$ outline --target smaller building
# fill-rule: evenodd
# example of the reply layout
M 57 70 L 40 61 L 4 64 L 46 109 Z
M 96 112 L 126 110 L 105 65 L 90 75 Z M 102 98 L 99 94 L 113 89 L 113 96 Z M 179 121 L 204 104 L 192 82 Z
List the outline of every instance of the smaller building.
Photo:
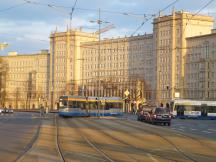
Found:
M 0 77 L 0 81 L 1 107 L 11 107 L 17 109 L 31 109 L 38 108 L 40 105 L 47 106 L 49 81 L 48 83 L 49 75 L 49 55 L 48 50 L 43 50 L 39 53 L 33 54 L 18 54 L 15 52 L 9 53 L 8 56 L 1 56 L 0 59 L 1 68 Z
M 130 99 L 136 101 L 141 100 L 143 97 L 149 101 L 155 100 L 156 80 L 156 66 L 155 57 L 153 54 L 153 34 L 144 34 L 146 35 L 141 35 L 129 37 L 111 39 L 107 39 L 99 41 L 86 42 L 81 44 L 82 67 L 81 68 L 82 78 L 82 82 L 80 85 L 80 95 L 83 91 L 86 96 L 116 96 L 125 97 L 124 92 L 129 89 L 130 95 Z
M 153 22 L 154 44 L 154 51 L 156 56 L 157 64 L 157 103 L 166 103 L 170 102 L 170 100 L 175 98 L 178 93 L 180 98 L 184 98 L 183 89 L 184 89 L 185 67 L 184 57 L 185 57 L 187 49 L 186 38 L 189 37 L 197 36 L 206 34 L 210 34 L 213 27 L 214 21 L 213 17 L 208 16 L 204 15 L 195 15 L 191 13 L 180 11 L 173 11 L 171 15 L 161 16 L 155 18 Z
M 185 73 L 186 75 L 184 88 L 185 86 L 184 94 L 185 92 L 185 98 L 193 99 L 210 100 L 215 100 L 216 98 L 216 33 L 213 29 L 211 34 L 210 34 L 198 36 L 187 38 L 187 54 L 185 57 Z

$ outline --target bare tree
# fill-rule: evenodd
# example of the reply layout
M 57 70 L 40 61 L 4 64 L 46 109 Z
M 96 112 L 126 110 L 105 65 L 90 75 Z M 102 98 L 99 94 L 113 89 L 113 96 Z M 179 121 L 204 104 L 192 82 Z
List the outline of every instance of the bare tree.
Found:
M 4 59 L 0 58 L 0 95 L 1 105 L 4 106 L 6 98 L 6 80 L 8 68 L 7 63 L 4 61 L 2 60 Z

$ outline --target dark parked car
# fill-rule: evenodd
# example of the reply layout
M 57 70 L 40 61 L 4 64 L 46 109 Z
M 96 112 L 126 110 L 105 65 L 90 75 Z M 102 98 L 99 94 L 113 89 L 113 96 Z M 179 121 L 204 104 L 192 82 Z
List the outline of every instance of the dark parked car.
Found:
M 144 108 L 142 109 L 138 112 L 137 113 L 137 120 L 140 121 L 146 121 L 149 115 L 149 113 L 151 110 L 152 109 L 148 109 Z
M 149 114 L 146 118 L 146 121 L 151 123 L 154 124 L 160 123 L 166 125 L 166 123 L 169 127 L 171 123 L 171 119 L 172 117 L 169 111 L 165 108 L 161 107 L 156 107 L 158 108 L 154 108 Z

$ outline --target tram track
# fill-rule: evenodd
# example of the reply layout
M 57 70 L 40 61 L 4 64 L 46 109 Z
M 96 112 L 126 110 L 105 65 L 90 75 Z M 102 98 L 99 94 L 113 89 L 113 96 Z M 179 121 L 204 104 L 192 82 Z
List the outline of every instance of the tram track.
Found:
M 166 141 L 176 149 L 176 151 L 177 151 L 187 158 L 187 159 L 192 161 L 195 162 L 199 162 L 199 160 L 195 159 L 189 155 L 188 154 L 190 153 L 187 153 L 184 151 L 178 146 L 169 139 L 164 136 L 166 135 L 164 135 L 159 134 L 164 132 L 161 129 L 160 133 L 159 133 L 154 131 L 155 127 L 151 125 L 146 124 L 144 125 L 148 127 L 153 129 L 149 130 L 148 128 L 148 130 L 144 128 L 139 125 L 134 125 L 138 123 L 135 123 L 135 121 L 130 121 L 134 123 L 130 123 L 126 122 L 128 123 L 118 120 L 120 119 L 116 119 L 115 122 L 121 125 L 123 124 L 136 129 L 140 129 L 146 132 L 151 133 L 158 136 L 159 137 L 165 140 Z M 189 136 L 182 134 L 172 131 L 172 133 L 178 136 L 179 137 L 189 138 L 189 137 Z M 193 139 L 196 142 L 203 146 L 203 144 L 198 140 Z M 206 157 L 207 156 L 201 155 L 198 156 Z M 190 136 L 190 138 L 191 140 L 192 138 Z M 210 149 L 209 146 L 208 149 Z M 127 121 L 129 121 L 128 119 Z
M 22 161 L 22 160 L 28 153 L 33 147 L 33 146 L 36 142 L 39 136 L 41 128 L 42 122 L 41 118 L 39 124 L 37 127 L 36 133 L 35 134 L 31 140 L 24 149 L 17 157 L 14 161 L 14 162 L 18 162 Z
M 58 117 L 56 117 L 56 114 L 54 119 L 55 121 L 56 133 L 55 131 L 56 137 L 55 139 L 57 151 L 62 162 L 66 162 L 62 149 L 60 143 L 59 132 L 59 128 Z
M 114 162 L 114 160 L 109 156 L 96 144 L 89 139 L 85 134 L 85 133 L 78 128 L 78 124 L 76 123 L 72 120 L 69 120 L 72 122 L 70 122 L 67 120 L 65 120 L 66 124 L 70 127 L 72 127 L 72 123 L 73 123 L 77 132 L 87 144 L 99 154 L 104 158 L 104 160 L 111 162 Z
M 156 158 L 157 157 L 165 160 L 169 160 L 173 162 L 182 162 L 186 160 L 179 160 L 172 158 L 171 158 L 166 155 L 162 155 L 153 151 L 150 151 L 146 149 L 138 147 L 118 138 L 102 130 L 103 129 L 98 127 L 101 127 L 98 125 L 101 125 L 103 127 L 109 127 L 111 130 L 120 131 L 120 130 L 115 128 L 109 125 L 101 123 L 98 123 L 92 120 L 90 121 L 92 122 L 89 122 L 78 120 L 84 124 L 88 125 L 92 127 L 92 126 L 98 130 L 106 136 L 107 136 L 127 146 L 131 148 L 137 149 L 136 150 L 136 151 L 146 156 L 146 155 L 150 157 L 152 158 L 150 159 L 155 159 L 154 161 L 156 161 L 155 157 Z M 124 132 L 127 133 L 128 136 L 128 132 Z M 140 139 L 141 141 L 143 140 L 141 139 Z M 123 132 L 125 131 L 123 131 L 121 130 Z M 188 161 L 188 158 L 187 159 Z
M 37 128 L 37 130 L 34 136 L 30 142 L 28 144 L 24 150 L 14 161 L 15 162 L 20 162 L 28 160 L 30 161 L 29 156 L 31 156 L 31 152 L 34 150 L 37 150 L 37 147 L 42 147 L 37 145 L 37 143 L 41 140 L 40 134 L 41 136 L 44 132 L 41 129 L 43 121 L 43 120 L 47 120 L 44 118 L 44 119 L 40 119 L 40 122 Z M 52 120 L 52 122 L 50 121 L 52 124 L 54 128 L 52 128 L 53 130 L 53 134 L 54 138 L 52 138 L 56 141 L 52 141 L 55 143 L 53 149 L 56 150 L 57 155 L 56 158 L 57 159 L 62 162 L 66 162 L 65 158 L 60 145 L 59 132 L 59 127 L 58 120 L 56 116 L 54 116 L 54 118 L 50 120 Z M 43 157 L 40 157 L 40 159 L 43 159 Z M 34 154 L 36 153 L 37 156 L 37 153 L 37 152 L 35 152 Z M 40 154 L 40 152 L 38 152 L 38 154 Z M 49 151 L 48 149 L 47 151 Z

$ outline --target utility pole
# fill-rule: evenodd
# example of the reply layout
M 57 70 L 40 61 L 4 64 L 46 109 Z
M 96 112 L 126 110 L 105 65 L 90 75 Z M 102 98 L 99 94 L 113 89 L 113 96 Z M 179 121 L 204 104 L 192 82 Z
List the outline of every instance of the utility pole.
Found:
M 98 25 L 98 31 L 95 32 L 96 35 L 97 33 L 99 38 L 98 43 L 98 58 L 97 73 L 97 79 L 98 83 L 96 84 L 97 88 L 97 97 L 100 97 L 101 93 L 100 88 L 100 62 L 101 46 L 101 33 L 103 33 L 113 28 L 115 28 L 114 25 L 109 22 L 105 21 L 102 21 L 101 18 L 101 12 L 99 7 L 98 14 L 98 20 L 94 21 L 94 20 L 89 21 L 92 23 L 97 23 Z M 104 24 L 108 23 L 106 24 L 111 24 L 106 27 L 101 29 L 101 25 L 102 23 Z M 98 108 L 99 110 L 100 104 L 99 106 L 100 102 L 99 101 Z
M 82 91 L 82 96 L 85 96 L 84 89 L 84 78 L 83 80 L 84 74 L 83 75 L 84 71 L 84 60 L 86 59 L 80 58 L 81 59 L 76 59 L 82 61 L 81 65 L 82 69 L 81 74 L 82 72 L 82 88 L 81 93 Z
M 99 16 L 98 23 L 99 37 L 98 53 L 98 97 L 100 97 L 100 50 L 101 38 L 101 34 L 100 29 L 101 31 L 101 21 L 100 8 L 99 9 Z

